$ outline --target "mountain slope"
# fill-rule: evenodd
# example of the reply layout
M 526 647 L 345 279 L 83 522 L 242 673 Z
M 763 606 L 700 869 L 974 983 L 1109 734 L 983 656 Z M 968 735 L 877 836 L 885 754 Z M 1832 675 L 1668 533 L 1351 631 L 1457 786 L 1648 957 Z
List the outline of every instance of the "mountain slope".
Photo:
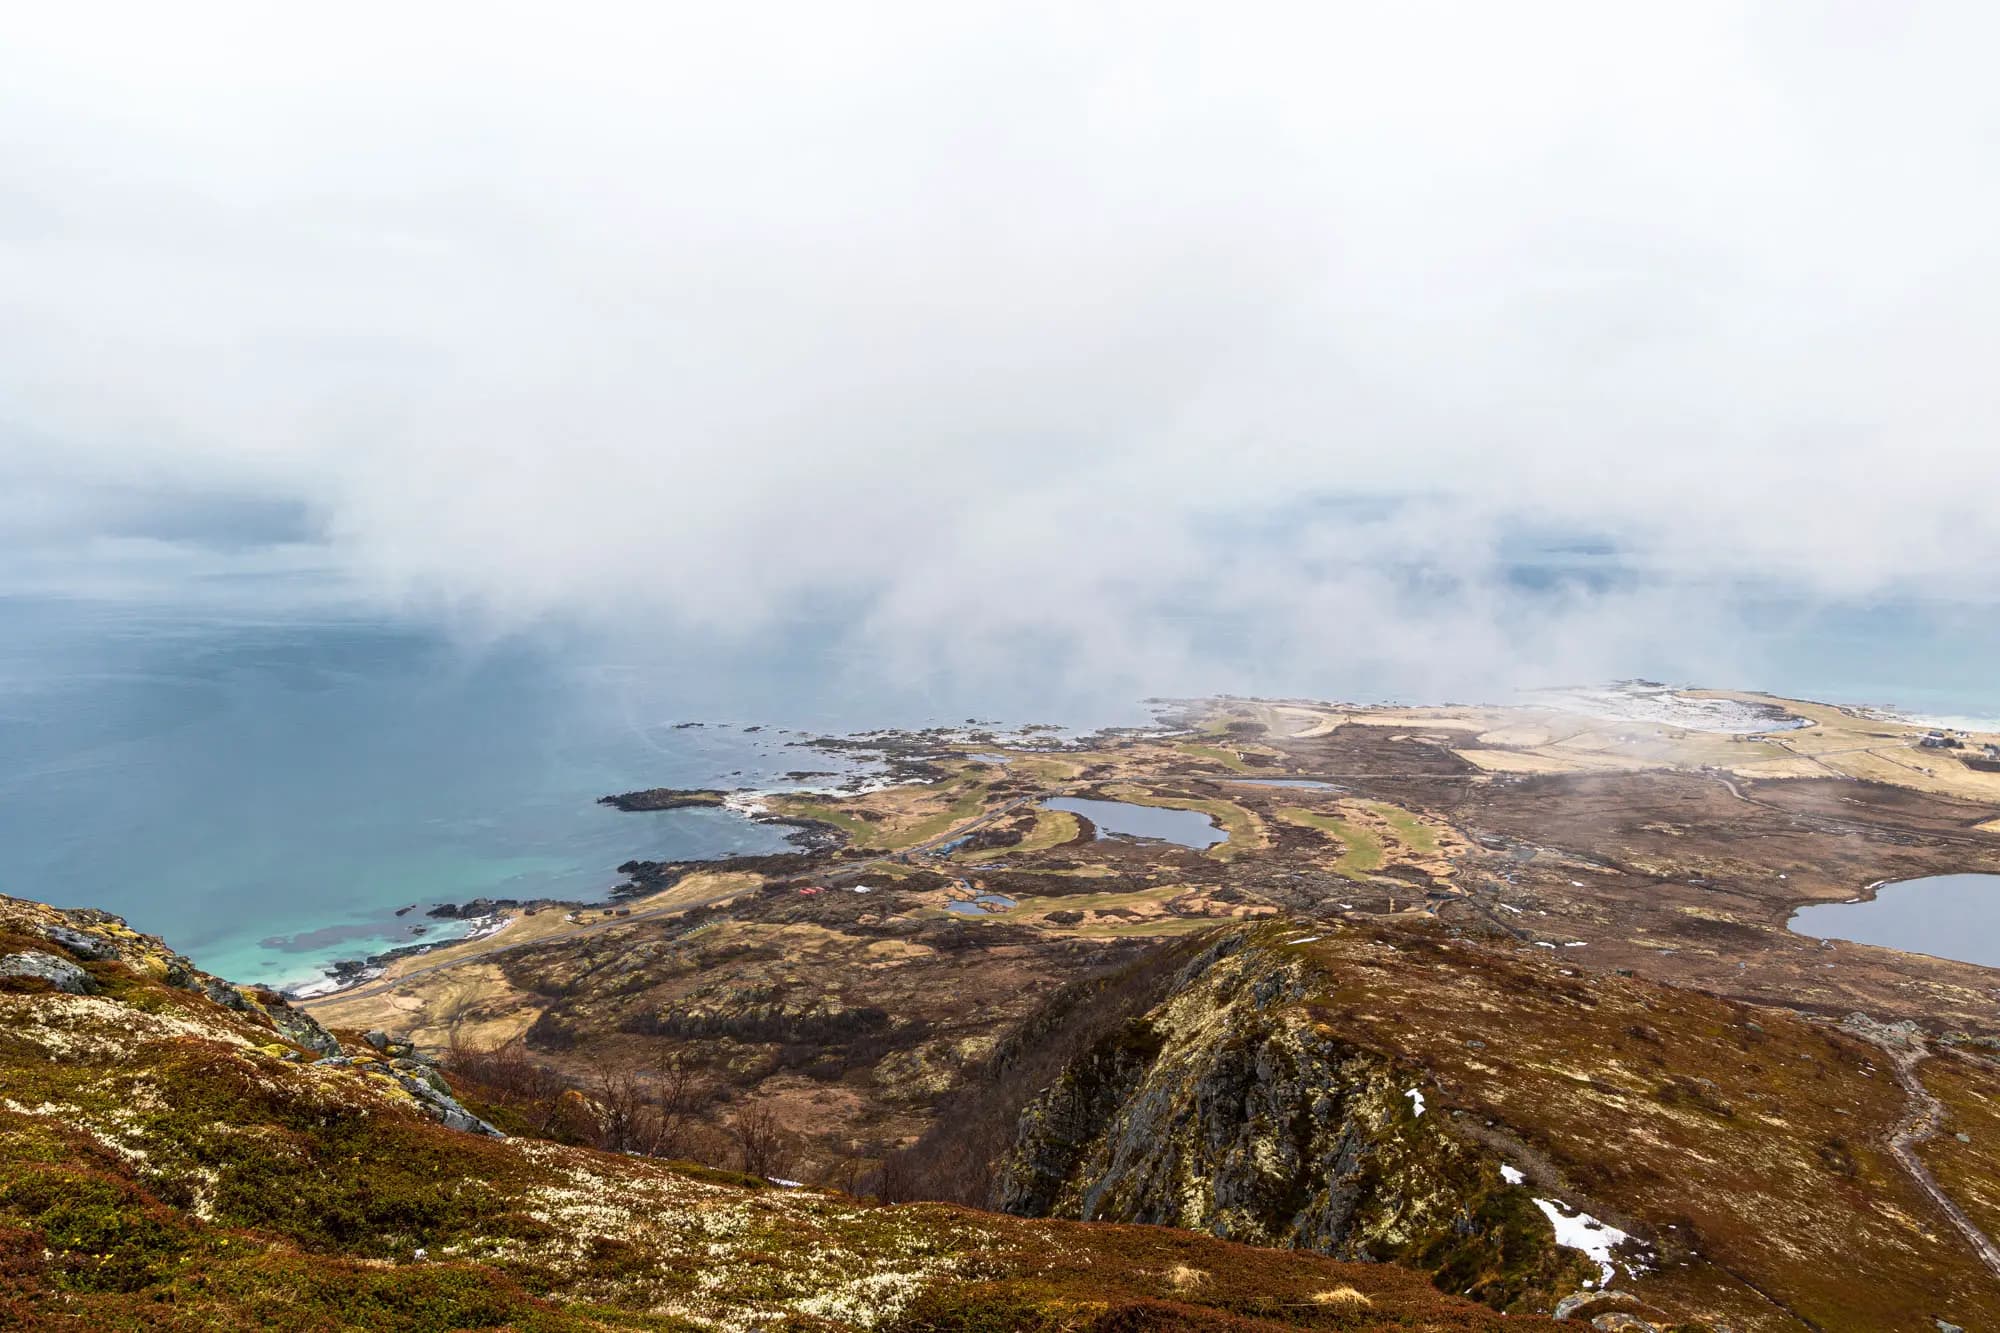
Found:
M 1531 1329 L 1555 1326 L 1542 1319 L 1514 1320 L 1437 1292 L 1414 1271 L 1234 1245 L 1168 1229 L 1035 1222 L 943 1205 L 883 1207 L 689 1167 L 447 1127 L 460 1114 L 414 1062 L 369 1049 L 328 1056 L 334 1039 L 273 995 L 229 987 L 113 918 L 0 897 L 0 1325 L 194 1329 L 1139 1329 Z
M 1981 1109 L 2000 1104 L 2000 1070 L 1970 1050 L 1862 1021 L 1821 1022 L 1625 977 L 1585 974 L 1537 951 L 1476 945 L 1428 923 L 1265 925 L 1224 931 L 1113 1017 L 1100 1005 L 1077 1006 L 1031 1031 L 1035 1047 L 1076 1053 L 1019 1107 L 1017 1138 L 998 1158 L 992 1200 L 1018 1213 L 1174 1224 L 1239 1240 L 1413 1264 L 1496 1305 L 1542 1307 L 1598 1273 L 1677 1317 L 1755 1329 L 1875 1330 L 1947 1322 L 1982 1328 L 2000 1317 L 2000 1285 L 1899 1149 L 1920 1117 L 1897 1073 L 1931 1056 L 1945 1111 L 1924 1113 L 1950 1188 L 1976 1208 L 2000 1192 L 2000 1163 L 1973 1138 L 1937 1133 L 1943 1116 L 1978 1131 Z M 1578 1270 L 1579 1251 L 1555 1248 L 1547 1219 L 1600 1252 Z M 1592 1234 L 1578 1212 L 1610 1224 Z M 996 1064 L 1025 1055 L 1010 1045 Z

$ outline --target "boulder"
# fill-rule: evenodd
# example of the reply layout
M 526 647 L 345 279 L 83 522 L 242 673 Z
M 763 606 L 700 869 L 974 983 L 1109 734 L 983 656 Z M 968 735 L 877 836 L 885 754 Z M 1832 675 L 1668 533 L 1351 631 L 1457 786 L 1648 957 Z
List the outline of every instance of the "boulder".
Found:
M 91 975 L 72 961 L 41 951 L 25 951 L 0 957 L 0 976 L 38 980 L 46 982 L 59 991 L 80 996 L 93 993 L 99 988 Z
M 371 1030 L 363 1034 L 363 1040 L 369 1045 L 379 1051 L 386 1050 L 390 1044 L 390 1039 L 387 1033 L 380 1030 Z
M 1642 1308 L 1643 1302 L 1630 1294 L 1613 1290 L 1598 1291 L 1579 1291 L 1563 1298 L 1556 1306 L 1553 1317 L 1559 1321 L 1571 1319 L 1589 1321 L 1600 1315 L 1615 1311 L 1624 1312 Z
M 400 1085 L 413 1096 L 428 1113 L 449 1129 L 499 1138 L 506 1136 L 498 1128 L 467 1111 L 445 1087 L 441 1078 L 431 1071 L 423 1071 L 424 1076 L 398 1069 L 393 1072 Z
M 202 974 L 195 974 L 192 987 L 216 1004 L 236 1012 L 248 1014 L 257 1011 L 252 1002 L 235 987 L 216 978 Z
M 283 1036 L 294 1044 L 324 1055 L 338 1055 L 341 1050 L 339 1043 L 326 1029 L 308 1015 L 287 1006 L 273 1006 L 266 1011 L 274 1025 Z

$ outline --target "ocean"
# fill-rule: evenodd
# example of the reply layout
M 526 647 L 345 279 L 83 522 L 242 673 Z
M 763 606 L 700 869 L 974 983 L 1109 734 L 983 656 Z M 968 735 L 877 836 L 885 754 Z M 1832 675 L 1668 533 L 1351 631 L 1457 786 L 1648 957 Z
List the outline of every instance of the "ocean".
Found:
M 223 976 L 278 985 L 312 981 L 328 963 L 455 932 L 421 909 L 478 897 L 597 897 L 618 882 L 618 863 L 783 850 L 782 831 L 713 809 L 625 815 L 595 804 L 598 795 L 647 786 L 788 786 L 787 772 L 841 767 L 797 743 L 804 733 L 987 720 L 1091 727 L 1145 720 L 1138 683 L 1029 669 L 915 676 L 892 661 L 855 660 L 831 622 L 799 621 L 749 643 L 678 643 L 631 659 L 562 635 L 516 636 L 478 644 L 424 622 L 360 615 L 277 615 L 20 597 L 0 599 L 0 892 L 114 911 Z M 1735 658 L 1757 664 L 1746 679 L 1700 681 L 1954 716 L 2000 715 L 2000 629 L 1978 609 L 1890 606 L 1817 609 L 1752 606 Z M 1220 668 L 1213 689 L 1367 699 L 1395 696 L 1382 679 L 1258 676 L 1254 640 Z M 1632 660 L 1628 674 L 1677 679 L 1672 661 Z

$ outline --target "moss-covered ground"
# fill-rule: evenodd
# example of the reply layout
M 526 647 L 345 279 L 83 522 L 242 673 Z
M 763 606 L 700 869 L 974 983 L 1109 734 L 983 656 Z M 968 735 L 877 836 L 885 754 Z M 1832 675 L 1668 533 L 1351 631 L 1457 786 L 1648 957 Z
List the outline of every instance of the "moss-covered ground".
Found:
M 328 1066 L 277 1030 L 283 1012 L 244 999 L 241 1011 L 213 1002 L 170 953 L 124 932 L 117 957 L 86 964 L 98 995 L 63 994 L 36 980 L 0 986 L 0 1326 L 96 1329 L 449 1330 L 964 1328 L 1498 1328 L 1489 1311 L 1443 1295 L 1403 1270 L 1255 1251 L 1158 1229 L 1036 1223 L 939 1205 L 883 1207 L 816 1191 L 747 1188 L 721 1173 L 539 1141 L 476 1136 L 437 1125 L 374 1057 Z M 42 932 L 78 924 L 38 905 L 0 898 L 0 950 L 63 951 Z M 1326 1305 L 1315 1294 L 1350 1289 L 1362 1298 Z

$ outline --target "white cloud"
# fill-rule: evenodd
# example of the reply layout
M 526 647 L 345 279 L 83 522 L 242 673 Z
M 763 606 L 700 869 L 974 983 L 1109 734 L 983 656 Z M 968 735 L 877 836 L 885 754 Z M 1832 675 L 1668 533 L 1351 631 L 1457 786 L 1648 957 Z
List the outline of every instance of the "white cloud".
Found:
M 1125 664 L 1193 688 L 1218 657 L 1194 622 L 1239 611 L 1276 663 L 1346 655 L 1449 688 L 1469 656 L 1525 680 L 1616 670 L 1634 642 L 1699 612 L 1701 581 L 1720 574 L 1789 579 L 1833 595 L 1922 585 L 1974 590 L 2000 553 L 1995 389 L 2000 100 L 1979 64 L 2000 28 L 1986 7 L 1477 5 L 1311 6 L 644 6 L 48 7 L 15 23 L 0 57 L 0 467 L 14 480 L 0 538 L 34 568 L 133 534 L 132 495 L 288 508 L 367 594 L 517 625 L 552 616 L 734 629 L 830 600 L 913 664 L 1042 636 L 1079 672 Z M 1534 528 L 1604 536 L 1676 584 L 1524 601 L 1503 579 L 1505 542 Z M 1418 497 L 1376 512 L 1352 496 Z

